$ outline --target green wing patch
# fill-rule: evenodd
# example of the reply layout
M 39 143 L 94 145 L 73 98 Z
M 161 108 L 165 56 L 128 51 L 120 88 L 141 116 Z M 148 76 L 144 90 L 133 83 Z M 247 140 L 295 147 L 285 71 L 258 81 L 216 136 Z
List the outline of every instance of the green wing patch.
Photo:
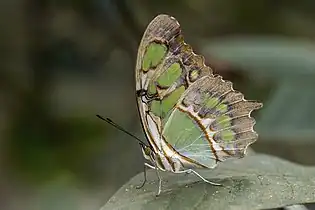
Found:
M 151 68 L 155 68 L 163 59 L 165 56 L 167 51 L 167 47 L 163 44 L 161 44 L 153 42 L 152 44 L 151 42 L 145 52 L 143 59 L 142 68 L 143 71 L 146 72 Z
M 215 152 L 211 147 L 211 144 L 208 139 L 201 127 L 198 126 L 193 118 L 192 118 L 186 113 L 179 109 L 175 109 L 172 113 L 165 125 L 163 132 L 163 135 L 165 139 L 179 154 L 196 162 L 206 167 L 211 168 L 215 166 L 217 162 L 217 158 Z
M 179 63 L 173 63 L 171 66 L 158 77 L 157 82 L 161 87 L 169 87 L 177 81 L 181 75 L 182 71 L 182 70 Z
M 178 88 L 169 95 L 166 97 L 165 97 L 160 101 L 154 100 L 151 105 L 151 111 L 157 116 L 162 118 L 162 119 L 166 117 L 167 115 L 173 108 L 177 103 L 182 94 L 185 90 L 184 86 L 182 86 Z

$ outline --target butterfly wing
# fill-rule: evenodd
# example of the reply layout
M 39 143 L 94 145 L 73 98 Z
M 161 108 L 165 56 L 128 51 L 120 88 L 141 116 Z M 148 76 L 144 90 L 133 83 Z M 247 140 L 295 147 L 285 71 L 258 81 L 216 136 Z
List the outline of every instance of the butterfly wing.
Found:
M 218 161 L 223 161 L 229 158 L 242 158 L 245 154 L 246 148 L 256 140 L 258 135 L 253 128 L 256 121 L 250 115 L 253 110 L 261 108 L 262 104 L 258 102 L 245 100 L 243 94 L 234 90 L 231 82 L 222 80 L 222 76 L 214 76 L 210 75 L 199 79 L 186 90 L 176 105 L 163 129 L 163 138 L 184 158 L 188 158 L 193 163 L 199 163 L 206 167 L 211 168 L 215 167 Z
M 161 151 L 161 135 L 164 124 L 181 96 L 188 87 L 200 78 L 206 75 L 212 74 L 211 69 L 204 64 L 204 57 L 194 54 L 190 46 L 185 43 L 181 31 L 179 23 L 173 17 L 166 15 L 159 15 L 149 24 L 144 34 L 139 47 L 136 68 L 136 85 L 138 106 L 142 124 L 147 137 L 155 152 Z
M 239 158 L 244 156 L 247 147 L 257 139 L 257 134 L 253 129 L 255 121 L 249 114 L 254 110 L 259 108 L 263 105 L 258 102 L 245 100 L 243 94 L 234 90 L 231 82 L 222 80 L 221 76 L 214 76 L 211 69 L 204 64 L 204 57 L 194 54 L 190 46 L 185 43 L 178 23 L 174 18 L 167 15 L 159 15 L 149 24 L 140 43 L 137 60 L 136 71 L 136 85 L 138 106 L 142 124 L 147 137 L 155 153 L 163 152 L 169 158 L 179 157 L 185 167 L 191 167 L 200 166 L 210 168 L 214 167 L 218 161 L 223 161 L 229 158 Z

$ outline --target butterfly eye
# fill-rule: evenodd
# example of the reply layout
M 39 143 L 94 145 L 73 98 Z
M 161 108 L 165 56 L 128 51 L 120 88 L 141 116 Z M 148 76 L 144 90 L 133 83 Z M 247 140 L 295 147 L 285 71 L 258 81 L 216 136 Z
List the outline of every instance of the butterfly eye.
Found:
M 152 151 L 149 147 L 145 146 L 144 151 L 144 152 L 147 156 L 151 156 L 150 155 Z

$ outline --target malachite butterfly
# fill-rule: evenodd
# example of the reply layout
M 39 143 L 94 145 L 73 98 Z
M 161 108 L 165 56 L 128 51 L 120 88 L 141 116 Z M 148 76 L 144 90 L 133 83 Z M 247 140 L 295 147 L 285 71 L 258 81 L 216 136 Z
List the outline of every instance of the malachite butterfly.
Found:
M 159 186 L 158 195 L 161 191 L 161 180 L 158 171 L 169 171 L 175 173 L 193 173 L 206 182 L 218 185 L 207 180 L 197 173 L 194 169 L 203 168 L 213 169 L 217 164 L 231 158 L 240 158 L 244 157 L 247 147 L 257 140 L 258 135 L 253 128 L 256 121 L 250 115 L 253 110 L 261 108 L 263 103 L 245 100 L 243 94 L 233 89 L 230 81 L 223 80 L 221 76 L 213 74 L 212 70 L 204 62 L 204 57 L 194 53 L 191 47 L 185 43 L 179 24 L 176 19 L 168 15 L 161 14 L 154 18 L 148 26 L 144 34 L 139 47 L 135 72 L 137 100 L 138 107 L 143 128 L 150 145 L 142 145 L 143 155 L 152 163 L 144 165 L 156 169 L 159 177 Z

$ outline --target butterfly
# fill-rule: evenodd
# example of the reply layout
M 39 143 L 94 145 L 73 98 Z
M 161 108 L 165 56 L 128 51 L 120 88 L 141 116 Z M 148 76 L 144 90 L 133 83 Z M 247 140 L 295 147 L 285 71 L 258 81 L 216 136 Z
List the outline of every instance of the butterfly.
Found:
M 203 56 L 195 54 L 190 45 L 185 43 L 180 26 L 176 19 L 168 15 L 162 14 L 156 17 L 150 22 L 145 31 L 139 46 L 135 72 L 137 105 L 143 129 L 149 145 L 141 144 L 143 155 L 151 163 L 145 163 L 145 166 L 156 170 L 159 178 L 158 196 L 161 192 L 162 180 L 158 171 L 167 171 L 175 173 L 190 173 L 194 174 L 204 181 L 214 185 L 221 185 L 210 181 L 201 176 L 195 169 L 214 169 L 218 163 L 231 158 L 240 158 L 244 157 L 248 146 L 257 140 L 258 135 L 254 130 L 255 119 L 250 116 L 251 112 L 262 107 L 261 102 L 245 100 L 243 94 L 233 89 L 232 82 L 223 80 L 220 75 L 214 75 L 210 67 L 206 66 Z M 146 179 L 140 187 L 144 185 Z

